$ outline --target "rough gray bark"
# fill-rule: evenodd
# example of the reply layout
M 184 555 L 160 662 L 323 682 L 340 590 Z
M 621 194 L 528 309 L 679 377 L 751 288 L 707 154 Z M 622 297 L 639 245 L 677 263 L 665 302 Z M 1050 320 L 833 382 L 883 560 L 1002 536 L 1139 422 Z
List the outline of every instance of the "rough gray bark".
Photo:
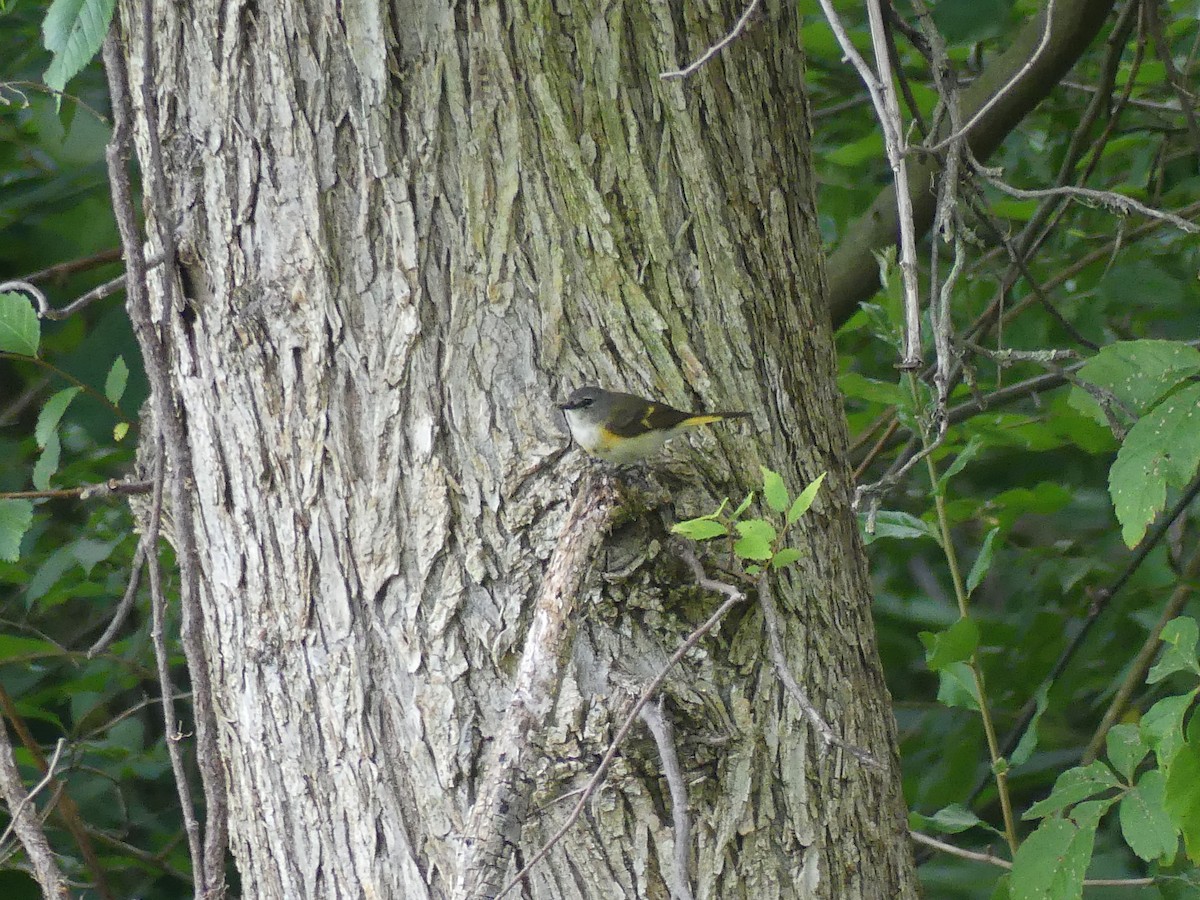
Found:
M 317 0 L 251 5 L 202 1 L 155 8 L 156 94 L 187 302 L 157 311 L 172 350 L 174 400 L 186 420 L 195 473 L 195 521 L 212 688 L 230 809 L 230 839 L 247 897 L 445 897 L 456 878 L 461 839 L 506 706 L 531 607 L 582 462 L 567 446 L 552 401 L 584 381 L 661 396 L 671 403 L 750 409 L 756 427 L 720 430 L 672 449 L 657 477 L 670 492 L 616 530 L 590 576 L 553 712 L 532 771 L 533 805 L 519 845 L 527 858 L 555 828 L 565 805 L 554 800 L 587 779 L 625 705 L 718 599 L 701 594 L 662 541 L 665 525 L 753 487 L 764 462 L 797 489 L 824 469 L 831 477 L 795 542 L 809 554 L 801 576 L 779 586 L 792 669 L 842 737 L 890 763 L 884 776 L 835 751 L 822 758 L 805 719 L 783 695 L 753 606 L 704 642 L 668 682 L 666 706 L 689 788 L 694 826 L 691 879 L 697 897 L 897 898 L 916 895 L 894 751 L 894 727 L 875 652 L 862 550 L 849 512 L 844 427 L 821 288 L 797 22 L 791 4 L 767 4 L 762 21 L 692 80 L 662 83 L 657 76 L 701 52 L 738 18 L 738 4 L 462 4 Z M 630 744 L 584 820 L 530 877 L 534 898 L 670 896 L 673 818 L 652 740 L 643 732 Z M 135 39 L 126 39 L 134 81 L 143 76 Z M 126 0 L 120 10 L 127 36 L 139 21 Z

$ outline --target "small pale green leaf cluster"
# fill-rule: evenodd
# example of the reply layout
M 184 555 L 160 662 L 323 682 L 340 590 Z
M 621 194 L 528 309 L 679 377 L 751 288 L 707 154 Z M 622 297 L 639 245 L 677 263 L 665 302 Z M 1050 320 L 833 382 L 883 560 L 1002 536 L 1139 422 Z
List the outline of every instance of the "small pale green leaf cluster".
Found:
M 756 575 L 765 568 L 778 569 L 798 561 L 802 556 L 798 549 L 780 546 L 783 534 L 811 507 L 826 475 L 822 473 L 792 500 L 781 475 L 763 466 L 763 498 L 770 514 L 762 517 L 744 517 L 755 499 L 752 491 L 732 513 L 727 513 L 728 499 L 713 513 L 678 523 L 671 529 L 675 533 L 695 541 L 724 537 L 731 539 L 733 552 L 748 563 L 747 574 Z
M 51 64 L 44 74 L 45 83 L 54 91 L 62 91 L 69 80 L 81 71 L 101 48 L 115 9 L 115 0 L 53 0 L 43 22 L 43 44 L 53 55 Z
M 1200 371 L 1200 350 L 1180 342 L 1157 340 L 1136 340 L 1106 346 L 1078 371 L 1078 379 L 1091 387 L 1090 391 L 1077 386 L 1072 389 L 1071 405 L 1100 422 L 1116 421 L 1123 427 L 1132 420 L 1109 474 L 1109 490 L 1125 543 L 1132 548 L 1142 540 L 1150 523 L 1165 507 L 1168 487 L 1183 488 L 1193 479 L 1200 464 L 1200 385 L 1191 381 Z
M 1200 716 L 1187 717 L 1200 693 L 1200 683 L 1186 693 L 1165 697 L 1154 704 L 1137 723 L 1116 724 L 1106 735 L 1106 759 L 1067 770 L 1059 776 L 1049 796 L 1030 807 L 1023 818 L 1043 820 L 1036 830 L 1022 843 L 1015 856 L 1008 888 L 1010 898 L 1080 898 L 1099 822 L 1115 806 L 1121 832 L 1131 851 L 1144 861 L 1171 865 L 1178 853 L 1181 837 L 1189 861 L 1200 864 Z M 1163 653 L 1146 680 L 1152 684 L 1182 672 L 1200 682 L 1200 662 L 1197 658 L 1198 625 L 1194 619 L 1183 617 L 1169 622 L 1162 631 Z M 1144 765 L 1152 756 L 1153 766 Z

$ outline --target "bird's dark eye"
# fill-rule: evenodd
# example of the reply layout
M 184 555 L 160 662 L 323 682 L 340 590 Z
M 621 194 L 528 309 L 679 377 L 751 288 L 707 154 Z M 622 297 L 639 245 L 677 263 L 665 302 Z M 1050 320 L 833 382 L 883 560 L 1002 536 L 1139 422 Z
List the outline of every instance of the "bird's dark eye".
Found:
M 575 405 L 576 408 L 586 408 L 590 406 L 594 403 L 594 399 L 589 397 L 585 397 L 578 400 Z

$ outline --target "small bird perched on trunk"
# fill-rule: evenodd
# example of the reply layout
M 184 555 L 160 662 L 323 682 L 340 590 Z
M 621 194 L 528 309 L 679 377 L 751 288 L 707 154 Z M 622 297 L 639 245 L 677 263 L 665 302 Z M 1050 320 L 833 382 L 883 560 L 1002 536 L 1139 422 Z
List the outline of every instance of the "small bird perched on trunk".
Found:
M 735 418 L 749 418 L 748 412 L 686 412 L 627 393 L 613 392 L 592 386 L 577 389 L 559 407 L 564 413 L 573 438 L 588 454 L 610 463 L 623 464 L 638 462 L 660 449 L 667 440 L 692 427 Z

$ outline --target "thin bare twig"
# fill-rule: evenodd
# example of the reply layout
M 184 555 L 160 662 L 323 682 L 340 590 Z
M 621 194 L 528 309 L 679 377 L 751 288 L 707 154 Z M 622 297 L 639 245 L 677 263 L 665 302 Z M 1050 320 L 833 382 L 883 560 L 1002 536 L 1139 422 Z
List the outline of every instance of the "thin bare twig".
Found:
M 45 896 L 53 898 L 69 898 L 67 884 L 46 837 L 40 820 L 28 806 L 33 795 L 48 783 L 53 776 L 53 766 L 32 793 L 26 791 L 14 758 L 6 727 L 0 721 L 0 791 L 11 813 L 12 826 L 25 849 L 34 870 L 35 877 Z M 54 758 L 56 762 L 65 742 L 60 740 Z
M 907 147 L 897 94 L 894 88 L 881 0 L 867 0 L 869 26 L 876 63 L 881 107 L 877 106 L 877 114 L 883 133 L 886 153 L 893 172 L 896 194 L 900 236 L 900 266 L 904 291 L 905 330 L 903 352 L 898 367 L 903 370 L 911 370 L 921 365 L 921 324 L 915 225 L 908 175 Z
M 124 496 L 150 493 L 153 482 L 120 480 L 114 478 L 102 483 L 82 485 L 74 488 L 26 491 L 0 492 L 0 498 L 9 499 L 60 499 L 77 498 L 83 500 L 113 496 Z
M 720 40 L 711 46 L 697 59 L 682 69 L 664 72 L 659 75 L 661 80 L 680 79 L 685 78 L 693 74 L 740 36 L 747 27 L 753 14 L 758 6 L 759 0 L 751 0 L 731 30 Z
M 140 539 L 131 564 L 130 577 L 124 594 L 114 613 L 108 626 L 104 632 L 87 651 L 87 657 L 92 660 L 110 646 L 123 626 L 134 604 L 140 583 L 141 574 L 147 551 L 147 544 L 144 536 Z
M 823 743 L 822 750 L 831 745 L 839 747 L 866 765 L 881 770 L 885 769 L 882 763 L 871 754 L 843 740 L 834 733 L 832 728 L 819 712 L 792 674 L 783 648 L 782 631 L 778 609 L 774 602 L 765 573 L 759 579 L 757 587 L 759 605 L 763 615 L 776 674 L 805 717 L 819 734 Z
M 1049 44 L 1053 27 L 1055 0 L 1049 0 L 1045 15 L 1045 23 L 1041 39 L 1033 54 L 1029 56 L 1019 70 L 974 113 L 963 125 L 954 129 L 950 135 L 926 149 L 930 152 L 936 152 L 961 139 L 1031 70 Z
M 1200 575 L 1200 548 L 1198 546 L 1180 574 L 1180 580 L 1161 612 L 1159 619 L 1147 634 L 1142 646 L 1126 672 L 1121 685 L 1113 696 L 1081 759 L 1082 764 L 1086 765 L 1095 760 L 1104 744 L 1107 733 L 1125 712 L 1135 691 L 1142 686 L 1160 648 L 1160 635 L 1167 623 L 1179 614 L 1186 603 L 1195 595 L 1197 590 L 1195 581 Z
M 216 742 L 217 727 L 212 706 L 212 689 L 203 638 L 200 599 L 200 563 L 195 541 L 190 484 L 193 477 L 189 443 L 176 405 L 169 372 L 171 332 L 157 330 L 150 302 L 146 259 L 133 206 L 130 178 L 125 165 L 132 146 L 132 96 L 118 34 L 118 23 L 113 24 L 103 48 L 114 125 L 107 156 L 114 211 L 127 265 L 127 310 L 141 349 L 155 410 L 155 427 L 171 457 L 170 487 L 180 579 L 182 618 L 181 637 L 194 693 L 197 762 L 204 791 L 207 825 L 203 857 L 195 861 L 198 894 L 205 895 L 224 884 L 224 859 L 227 829 L 227 805 L 224 780 Z M 169 224 L 165 182 L 158 139 L 157 106 L 150 83 L 154 70 L 153 20 L 149 2 L 141 3 L 142 55 L 142 106 L 151 151 L 146 183 L 164 257 L 163 282 L 166 308 L 177 308 L 177 274 L 175 266 L 173 227 Z M 154 563 L 158 555 L 148 554 Z
M 992 854 L 968 850 L 910 829 L 910 837 L 915 842 L 963 859 L 981 862 L 1000 868 L 1011 870 L 1013 866 L 1012 862 Z M 1155 884 L 1154 878 L 1135 878 L 1133 879 L 1085 879 L 1082 885 L 1090 887 L 1110 886 L 1119 887 L 1146 886 Z
M 662 763 L 663 777 L 667 782 L 671 798 L 671 808 L 674 831 L 673 863 L 675 883 L 671 887 L 673 900 L 693 900 L 694 896 L 689 876 L 690 836 L 691 830 L 687 790 L 675 746 L 673 728 L 665 715 L 663 698 L 659 698 L 658 702 L 645 705 L 640 711 L 639 715 L 654 739 Z
M 183 815 L 192 866 L 199 886 L 205 884 L 201 831 L 195 812 L 191 791 L 179 742 L 183 736 L 176 715 L 173 698 L 175 693 L 170 673 L 170 657 L 164 632 L 165 606 L 157 549 L 161 520 L 166 463 L 164 440 L 160 430 L 154 437 L 154 488 L 152 493 L 149 520 L 144 536 L 150 583 L 152 619 L 151 634 L 155 654 L 166 736 L 166 744 Z M 205 891 L 201 887 L 196 893 L 201 897 Z
M 672 669 L 706 634 L 714 628 L 731 608 L 746 599 L 744 594 L 733 586 L 708 578 L 690 550 L 683 549 L 680 554 L 692 568 L 700 587 L 726 594 L 727 598 L 710 617 L 687 637 L 674 652 L 658 675 L 649 684 L 635 702 L 613 738 L 604 756 L 562 825 L 543 845 L 526 864 L 496 896 L 497 900 L 518 884 L 550 851 L 565 835 L 579 818 L 585 805 L 602 782 L 620 747 L 637 720 L 640 710 L 656 695 Z
M 1021 189 L 1006 183 L 991 170 L 981 167 L 978 172 L 991 184 L 1003 192 L 1017 199 L 1042 199 L 1052 197 L 1064 197 L 1111 208 L 1125 215 L 1135 213 L 1173 225 L 1180 230 L 1190 234 L 1200 234 L 1200 226 L 1174 213 L 1158 210 L 1148 206 L 1135 199 L 1113 191 L 1100 190 L 1068 185 L 1032 190 Z
M 200 567 L 192 518 L 192 467 L 190 446 L 181 420 L 165 405 L 172 394 L 158 391 L 156 411 L 173 467 L 170 482 L 181 582 L 181 642 L 187 659 L 192 686 L 196 734 L 196 757 L 203 790 L 206 815 L 204 839 L 203 895 L 219 894 L 224 883 L 228 821 L 226 789 L 217 741 L 218 729 L 212 703 L 212 691 L 203 634 L 203 613 L 200 600 Z M 142 76 L 139 85 L 147 137 L 148 164 L 145 168 L 148 208 L 155 213 L 146 220 L 153 224 L 163 261 L 161 279 L 165 308 L 178 311 L 183 305 L 179 285 L 174 216 L 170 203 L 160 141 L 157 98 L 155 92 L 156 55 L 154 3 L 150 0 L 140 0 Z M 158 368 L 159 387 L 169 387 L 166 362 L 170 354 L 164 351 L 156 367 L 147 362 L 147 369 Z M 142 263 L 142 281 L 148 286 L 149 263 Z M 143 294 L 141 312 L 150 313 L 148 294 Z M 170 330 L 163 333 L 169 347 Z
M 15 827 L 21 812 L 26 805 L 32 802 L 41 791 L 54 780 L 55 771 L 62 753 L 66 745 L 66 738 L 59 738 L 52 756 L 48 763 L 46 770 L 39 782 L 22 797 L 15 809 L 10 806 L 10 823 L 0 835 L 0 846 L 7 842 Z M 0 726 L 0 731 L 4 730 Z
M 85 257 L 57 263 L 24 276 L 24 280 L 30 282 L 53 281 L 83 271 L 121 261 L 122 251 L 120 247 L 114 247 Z
M 596 479 L 588 475 L 581 483 L 561 529 L 544 575 L 522 652 L 502 728 L 493 740 L 493 757 L 481 781 L 467 824 L 459 866 L 459 883 L 454 896 L 474 897 L 495 896 L 526 815 L 533 784 L 525 774 L 533 768 L 535 739 L 551 710 L 559 685 L 560 662 L 567 654 L 577 618 L 578 599 L 591 563 L 608 532 L 618 501 L 615 486 L 609 478 Z
M 1192 482 L 1169 512 L 1155 524 L 1121 572 L 1111 584 L 1096 591 L 1086 616 L 1070 638 L 1049 672 L 1031 697 L 1044 688 L 1054 683 L 1061 675 L 1080 648 L 1095 622 L 1137 571 L 1153 550 L 1166 536 L 1172 524 L 1185 512 L 1200 493 L 1200 475 Z M 1007 757 L 1022 737 L 1036 713 L 1036 704 L 1031 700 L 1026 704 L 1001 745 L 1000 755 Z M 972 802 L 991 779 L 985 775 L 973 787 L 967 802 Z

